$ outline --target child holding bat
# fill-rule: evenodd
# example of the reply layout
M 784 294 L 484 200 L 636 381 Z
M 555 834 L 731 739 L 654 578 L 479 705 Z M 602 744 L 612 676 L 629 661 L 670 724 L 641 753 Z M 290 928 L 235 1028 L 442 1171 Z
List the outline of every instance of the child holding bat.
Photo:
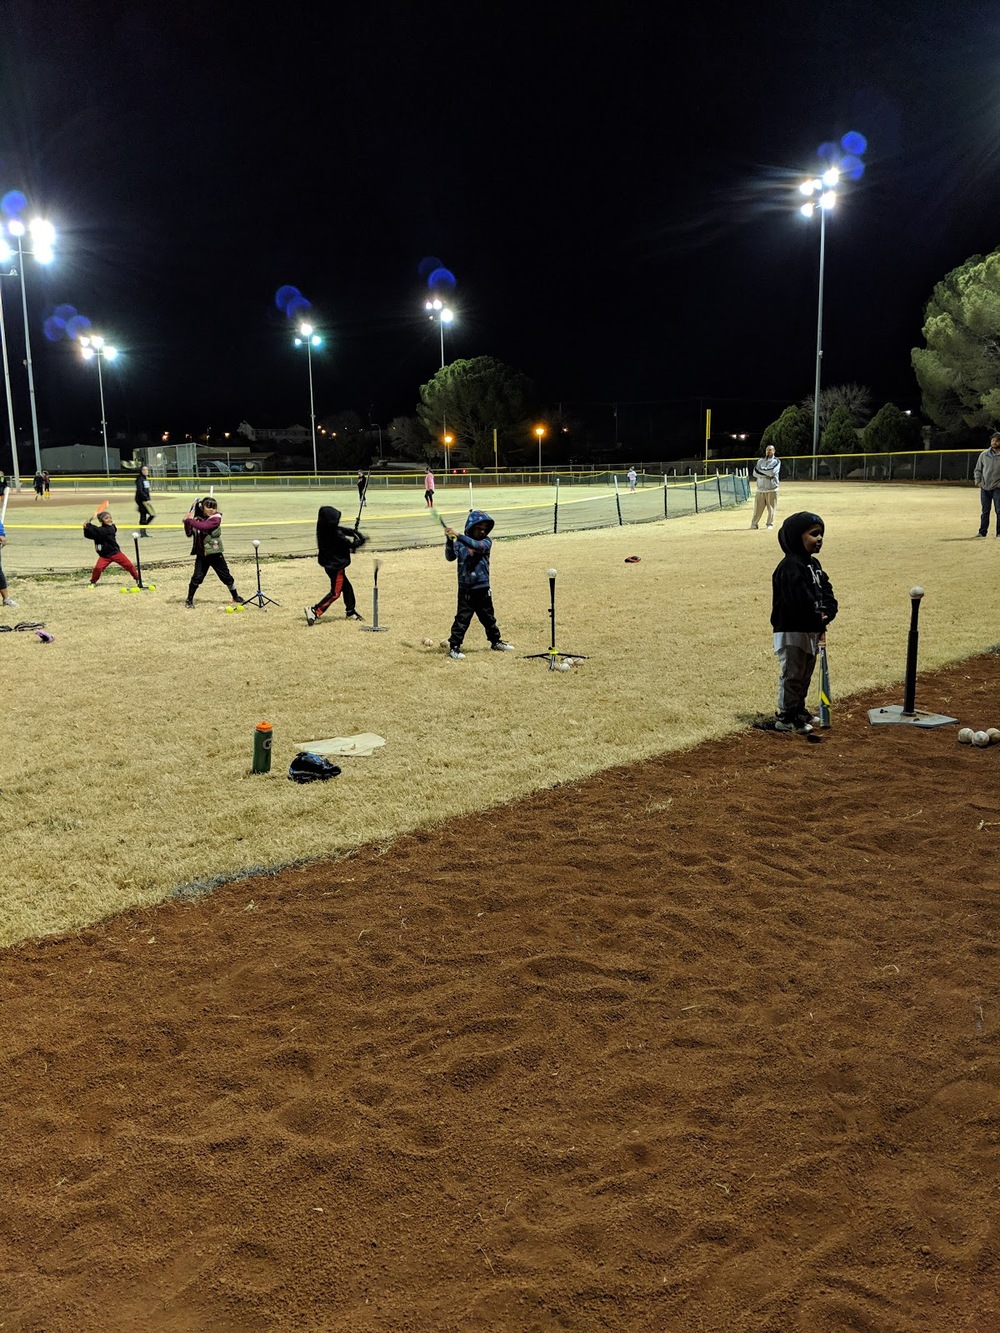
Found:
M 341 511 L 331 506 L 321 506 L 318 512 L 317 527 L 318 562 L 325 570 L 330 580 L 330 590 L 317 604 L 303 608 L 307 624 L 311 626 L 343 595 L 346 619 L 360 621 L 364 618 L 357 612 L 354 589 L 346 573 L 353 553 L 364 545 L 367 539 L 358 529 L 341 527 Z
M 457 660 L 464 659 L 461 646 L 474 614 L 483 626 L 493 651 L 514 652 L 514 647 L 503 640 L 495 616 L 490 589 L 490 554 L 492 543 L 489 534 L 495 525 L 492 517 L 484 511 L 471 510 L 466 521 L 464 534 L 458 534 L 450 526 L 444 526 L 446 538 L 445 560 L 457 562 L 458 586 L 458 606 L 449 637 L 450 657 Z
M 807 709 L 806 700 L 821 643 L 827 627 L 837 614 L 838 606 L 831 584 L 817 557 L 823 543 L 825 528 L 823 520 L 815 513 L 801 511 L 788 517 L 779 529 L 778 540 L 785 555 L 772 574 L 772 614 L 774 651 L 780 662 L 776 731 L 810 733 L 816 720 Z
M 210 568 L 214 570 L 218 577 L 228 589 L 233 602 L 242 602 L 235 586 L 235 581 L 224 556 L 221 534 L 222 515 L 218 508 L 218 501 L 211 495 L 195 502 L 184 519 L 184 533 L 193 539 L 192 553 L 195 557 L 195 563 L 190 582 L 185 606 L 191 609 L 194 605 L 194 596 Z
M 116 537 L 117 529 L 112 516 L 105 506 L 100 506 L 84 526 L 83 531 L 84 536 L 95 543 L 97 559 L 90 578 L 90 586 L 94 587 L 109 564 L 113 563 L 125 569 L 136 583 L 139 579 L 138 570 L 128 557 L 121 551 Z

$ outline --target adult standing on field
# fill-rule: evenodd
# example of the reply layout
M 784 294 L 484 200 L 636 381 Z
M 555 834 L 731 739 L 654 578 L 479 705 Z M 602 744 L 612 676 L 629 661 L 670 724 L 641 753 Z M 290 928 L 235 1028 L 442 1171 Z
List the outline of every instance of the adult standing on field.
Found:
M 139 514 L 140 534 L 144 539 L 147 535 L 145 528 L 152 523 L 155 514 L 155 510 L 151 501 L 151 489 L 150 470 L 148 465 L 143 464 L 137 476 L 135 491 L 135 503 Z
M 758 529 L 760 518 L 766 513 L 767 518 L 766 527 L 770 530 L 774 525 L 775 514 L 780 472 L 780 460 L 776 457 L 774 445 L 767 445 L 764 456 L 757 461 L 753 471 L 756 487 L 754 510 L 750 527 L 753 531 Z
M 996 512 L 996 536 L 1000 539 L 1000 433 L 994 432 L 991 437 L 989 447 L 980 454 L 975 466 L 974 479 L 980 489 L 981 507 L 981 516 L 978 537 L 983 538 L 988 537 L 991 508 Z
M 33 483 L 33 487 L 35 494 L 35 501 L 43 498 L 44 492 L 44 478 L 42 473 L 39 469 L 34 476 Z

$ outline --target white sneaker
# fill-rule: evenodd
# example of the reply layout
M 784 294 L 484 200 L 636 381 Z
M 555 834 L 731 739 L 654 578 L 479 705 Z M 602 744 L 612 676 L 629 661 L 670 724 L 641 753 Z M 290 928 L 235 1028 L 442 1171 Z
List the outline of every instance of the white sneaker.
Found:
M 3 602 L 5 607 L 12 609 L 18 609 L 19 603 L 13 599 L 8 599 Z
M 307 623 L 310 627 L 315 623 L 317 618 L 314 610 L 311 606 L 304 608 L 304 615 Z
M 452 647 L 449 652 L 449 657 L 454 660 L 464 660 L 465 656 L 462 652 Z
M 491 645 L 492 651 L 505 652 L 511 652 L 515 651 L 514 646 L 502 640 Z

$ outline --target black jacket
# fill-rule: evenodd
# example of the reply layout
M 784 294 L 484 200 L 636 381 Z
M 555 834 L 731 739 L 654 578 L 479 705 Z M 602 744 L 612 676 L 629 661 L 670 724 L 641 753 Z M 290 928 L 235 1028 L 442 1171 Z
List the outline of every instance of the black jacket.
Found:
M 816 556 L 807 556 L 802 544 L 802 534 L 810 527 L 823 522 L 817 515 L 803 511 L 792 515 L 784 521 L 778 535 L 779 544 L 786 554 L 773 572 L 771 626 L 777 632 L 797 632 L 821 634 L 837 614 L 838 605 L 829 579 Z
M 109 558 L 120 552 L 120 547 L 116 539 L 117 527 L 113 524 L 106 525 L 89 521 L 84 525 L 83 532 L 85 537 L 95 542 L 96 552 L 99 557 Z
M 358 531 L 340 526 L 341 512 L 332 506 L 322 506 L 319 511 L 317 525 L 318 563 L 326 569 L 334 571 L 344 569 L 351 563 L 351 555 L 365 544 L 367 538 Z

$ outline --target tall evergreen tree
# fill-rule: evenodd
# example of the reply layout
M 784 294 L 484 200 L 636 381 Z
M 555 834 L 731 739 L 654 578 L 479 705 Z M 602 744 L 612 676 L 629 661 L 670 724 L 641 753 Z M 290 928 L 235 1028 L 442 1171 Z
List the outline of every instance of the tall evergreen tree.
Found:
M 936 424 L 947 429 L 987 427 L 1000 423 L 1000 249 L 985 256 L 976 255 L 947 274 L 936 286 L 926 308 L 922 332 L 927 346 L 912 349 L 911 360 L 922 394 L 922 410 Z
M 811 417 L 801 408 L 793 405 L 786 408 L 778 419 L 765 428 L 761 441 L 761 453 L 769 445 L 773 445 L 779 456 L 788 457 L 811 453 L 812 439 L 812 430 Z
M 832 413 L 830 420 L 819 441 L 819 453 L 824 454 L 847 454 L 859 451 L 859 439 L 846 408 L 839 405 Z

